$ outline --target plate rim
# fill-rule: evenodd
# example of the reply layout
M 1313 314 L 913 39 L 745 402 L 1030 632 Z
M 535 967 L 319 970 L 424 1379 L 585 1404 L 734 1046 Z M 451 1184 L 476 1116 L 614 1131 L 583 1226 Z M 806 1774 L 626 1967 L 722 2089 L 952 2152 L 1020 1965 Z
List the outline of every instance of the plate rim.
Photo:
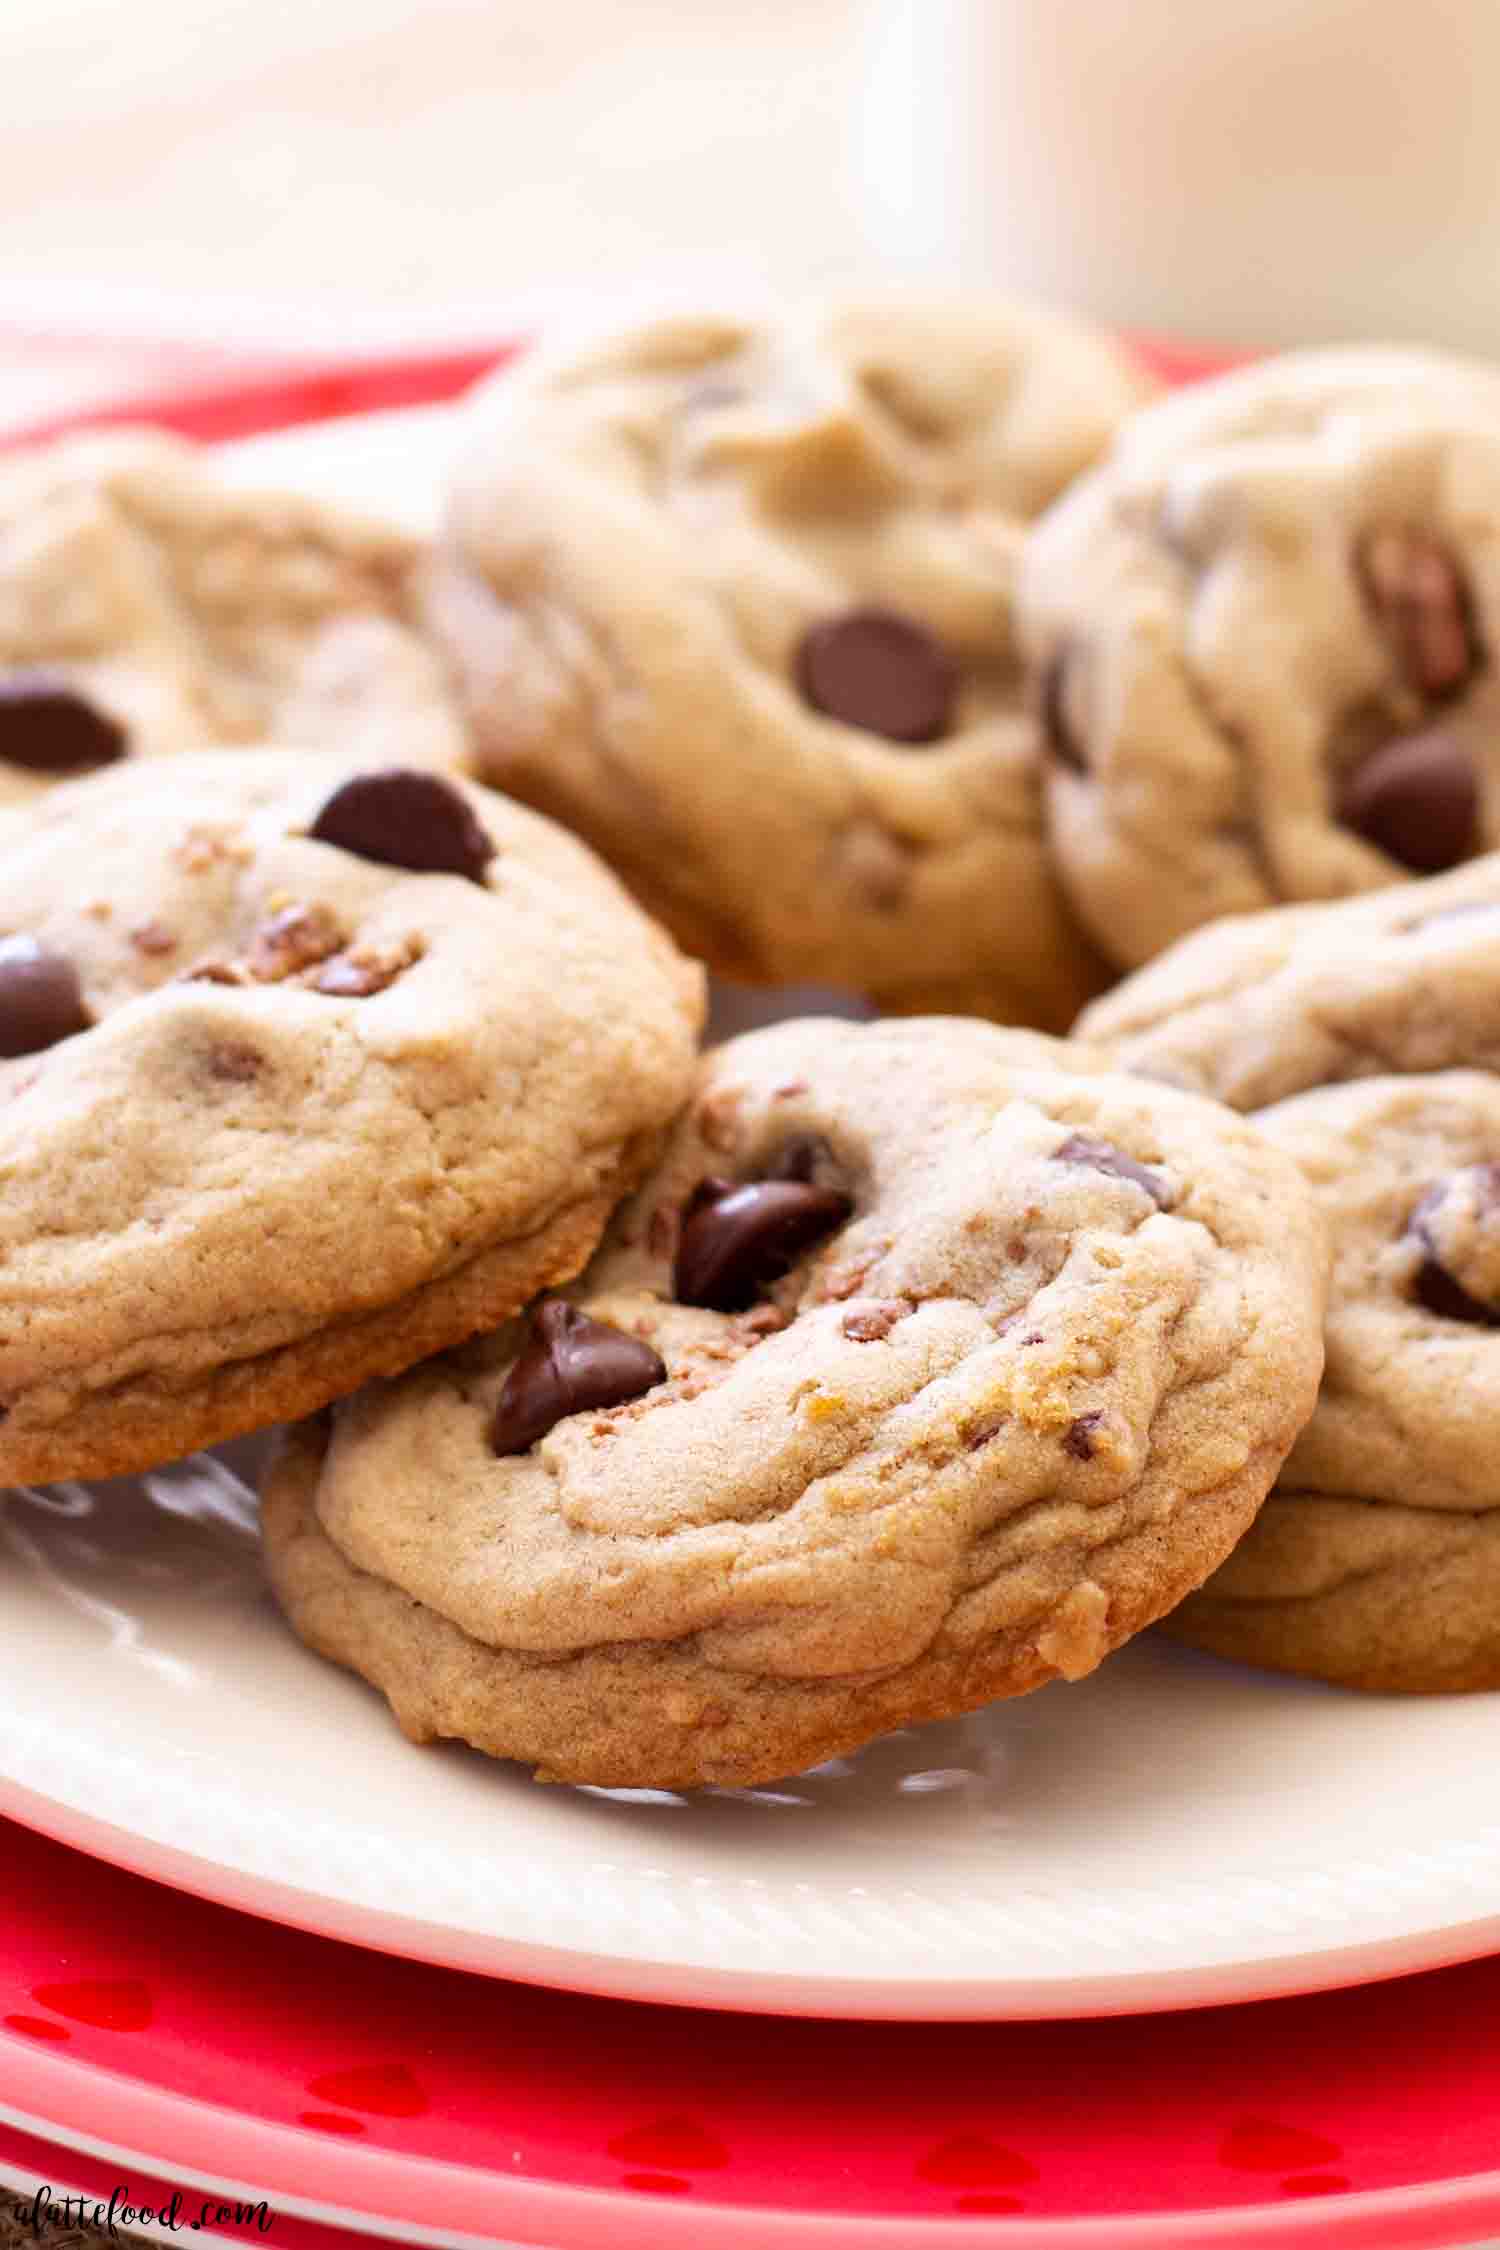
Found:
M 1500 1911 L 1402 1937 L 1175 1969 L 1150 1968 L 1056 1979 L 919 1974 L 870 1978 L 713 1967 L 657 1954 L 609 1954 L 521 1937 L 497 1936 L 369 1907 L 207 1858 L 90 1814 L 0 1775 L 0 1815 L 113 1867 L 235 1911 L 346 1944 L 465 1973 L 632 2002 L 769 2016 L 900 2023 L 1091 2020 L 1116 2015 L 1156 2015 L 1336 1991 L 1452 1966 L 1500 1952 Z

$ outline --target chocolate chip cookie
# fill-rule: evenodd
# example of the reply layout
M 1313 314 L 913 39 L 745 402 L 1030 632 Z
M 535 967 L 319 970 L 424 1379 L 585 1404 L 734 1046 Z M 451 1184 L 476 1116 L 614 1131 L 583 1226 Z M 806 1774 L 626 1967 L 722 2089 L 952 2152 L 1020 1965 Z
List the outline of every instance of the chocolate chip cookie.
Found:
M 668 1786 L 770 1779 L 885 1731 L 1083 1674 L 1210 1572 L 1248 1524 L 1314 1399 L 1320 1366 L 1325 1244 L 1297 1169 L 1221 1106 L 1104 1071 L 1087 1048 L 965 1019 L 792 1022 L 730 1042 L 707 1057 L 695 1099 L 583 1278 L 491 1337 L 361 1393 L 291 1434 L 263 1496 L 267 1557 L 279 1599 L 305 1641 L 379 1685 L 411 1738 L 458 1737 L 559 1780 Z
M 165 765 L 124 765 L 54 790 L 7 828 L 0 870 L 0 1483 L 136 1469 L 319 1404 L 510 1315 L 537 1290 L 576 1273 L 691 1084 L 702 980 L 575 839 L 481 787 L 332 754 L 212 750 Z
M 1046 734 L 1049 817 L 1059 868 L 1075 904 L 1112 960 L 1136 965 L 1206 920 L 1275 903 L 1335 898 L 1445 869 L 1500 843 L 1500 686 L 1493 660 L 1500 618 L 1500 371 L 1431 353 L 1352 347 L 1275 359 L 1164 401 L 1136 419 L 1108 458 L 1036 527 L 1021 568 L 1017 611 Z
M 1106 1044 L 1120 1066 L 1251 1111 L 1316 1086 L 1358 1077 L 1471 1066 L 1500 1071 L 1500 854 L 1488 854 L 1447 875 L 1331 904 L 1282 908 L 1224 920 L 1185 938 L 1085 1011 L 1077 1026 L 1080 1035 Z
M 1267 1504 L 1236 1551 L 1167 1623 L 1174 1636 L 1215 1652 L 1369 1690 L 1427 1692 L 1500 1687 L 1500 1243 L 1500 1080 L 1488 1072 L 1455 1070 L 1405 1077 L 1375 1077 L 1313 1091 L 1257 1113 L 1265 1137 L 1304 1169 L 1329 1225 L 1335 1248 L 1323 1393 Z
M 1500 854 L 1441 876 L 1332 905 L 1279 909 L 1217 925 L 1187 938 L 1087 1012 L 1082 1025 L 1126 1067 L 1252 1110 L 1257 1127 L 1306 1171 L 1334 1241 L 1326 1375 L 1318 1406 L 1265 1508 L 1229 1562 L 1170 1620 L 1169 1631 L 1216 1651 L 1373 1689 L 1500 1686 L 1500 1527 L 1490 1430 L 1500 1385 L 1500 971 Z
M 1025 708 L 1010 611 L 1022 525 L 1098 452 L 1144 386 L 1113 345 L 1046 316 L 1010 306 L 894 304 L 775 322 L 709 318 L 660 322 L 501 377 L 481 399 L 429 583 L 429 621 L 455 664 L 482 772 L 585 835 L 683 942 L 723 975 L 747 982 L 837 985 L 897 1010 L 954 1007 L 1062 1029 L 1103 973 L 1060 900 L 1042 838 L 1037 723 Z
M 291 495 L 233 487 L 220 476 L 207 453 L 163 433 L 139 430 L 76 438 L 0 456 L 0 806 L 29 799 L 53 783 L 127 758 L 233 742 L 308 742 L 408 764 L 453 764 L 467 757 L 466 735 L 439 661 L 415 625 L 412 584 L 419 544 L 395 529 Z

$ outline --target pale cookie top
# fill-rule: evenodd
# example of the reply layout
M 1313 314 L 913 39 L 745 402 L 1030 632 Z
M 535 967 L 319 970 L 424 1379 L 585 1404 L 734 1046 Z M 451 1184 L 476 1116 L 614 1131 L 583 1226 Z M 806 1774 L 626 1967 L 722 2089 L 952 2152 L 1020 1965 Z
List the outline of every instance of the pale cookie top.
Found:
M 390 526 L 290 494 L 233 487 L 216 472 L 210 454 L 162 432 L 129 430 L 65 440 L 0 456 L 0 804 L 25 800 L 52 783 L 120 758 L 244 741 L 302 741 L 407 763 L 454 763 L 467 754 L 464 731 L 437 658 L 413 625 L 411 581 L 419 543 Z
M 165 767 L 121 766 L 52 792 L 8 830 L 0 871 L 0 1402 L 42 1419 L 74 1397 L 145 1378 L 184 1384 L 227 1360 L 246 1360 L 452 1272 L 482 1248 L 526 1235 L 593 1190 L 629 1140 L 662 1126 L 689 1090 L 702 981 L 573 838 L 485 789 L 330 754 L 212 750 Z
M 1281 1480 L 1287 1490 L 1399 1503 L 1408 1508 L 1478 1511 L 1500 1506 L 1495 1469 L 1500 1443 L 1500 1080 L 1487 1073 L 1458 1069 L 1405 1077 L 1376 1077 L 1313 1091 L 1258 1113 L 1256 1123 L 1274 1145 L 1299 1164 L 1313 1188 L 1333 1238 L 1334 1262 L 1327 1326 L 1327 1367 L 1317 1411 L 1294 1447 Z M 1381 1533 L 1370 1529 L 1366 1568 L 1379 1560 Z
M 1025 710 L 1010 609 L 1022 524 L 1099 451 L 1144 386 L 1112 344 L 1046 316 L 1011 306 L 896 303 L 766 323 L 712 318 L 660 322 L 502 376 L 480 398 L 430 584 L 430 623 L 456 662 L 482 770 L 583 832 L 683 939 L 723 972 L 763 983 L 819 977 L 906 1007 L 943 1002 L 1063 1026 L 1101 974 L 1057 897 L 1042 839 L 1036 724 Z
M 1500 689 L 1491 653 L 1500 645 L 1500 370 L 1427 352 L 1351 347 L 1277 359 L 1170 398 L 1138 417 L 1109 457 L 1036 528 L 1021 568 L 1017 612 L 1048 734 L 1047 786 L 1053 838 L 1064 883 L 1100 944 L 1118 961 L 1137 964 L 1206 919 L 1286 901 L 1341 897 L 1412 874 L 1440 871 L 1500 842 Z
M 706 1057 L 698 1097 L 582 1280 L 526 1323 L 346 1401 L 337 1412 L 315 1499 L 320 1524 L 344 1556 L 493 1647 L 556 1654 L 671 1641 L 727 1675 L 819 1682 L 999 1647 L 1015 1686 L 1082 1672 L 1207 1573 L 1251 1515 L 1313 1400 L 1320 1363 L 1324 1243 L 1296 1169 L 1221 1107 L 1101 1070 L 1089 1050 L 974 1022 L 938 1019 L 864 1026 L 805 1020 L 746 1036 Z M 989 1695 L 1006 1691 L 1002 1666 L 982 1675 Z M 1236 1494 L 1231 1525 L 1214 1503 Z
M 1332 904 L 1282 908 L 1226 920 L 1187 937 L 1100 1000 L 1080 1018 L 1079 1032 L 1109 1047 L 1117 1065 L 1251 1110 L 1324 1083 L 1359 1077 L 1473 1066 L 1500 1070 L 1500 854 L 1489 854 L 1451 874 Z

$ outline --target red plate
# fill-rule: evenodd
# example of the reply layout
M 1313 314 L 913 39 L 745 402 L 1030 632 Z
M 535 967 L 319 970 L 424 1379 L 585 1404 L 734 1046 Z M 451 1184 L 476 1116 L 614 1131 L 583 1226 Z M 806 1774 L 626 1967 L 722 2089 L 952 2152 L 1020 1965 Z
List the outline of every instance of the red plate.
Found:
M 932 2026 L 789 2021 L 634 2005 L 507 1984 L 354 1949 L 177 1894 L 3 1823 L 5 1916 L 0 1931 L 0 2120 L 98 2159 L 65 2184 L 108 2184 L 135 2176 L 268 2198 L 274 2212 L 416 2239 L 538 2242 L 564 2250 L 881 2250 L 960 2242 L 1055 2250 L 1127 2250 L 1128 2245 L 1441 2245 L 1500 2228 L 1500 1960 L 1324 1996 L 1184 2014 L 1087 2022 Z M 0 2140 L 0 2173 L 36 2180 L 55 2159 Z

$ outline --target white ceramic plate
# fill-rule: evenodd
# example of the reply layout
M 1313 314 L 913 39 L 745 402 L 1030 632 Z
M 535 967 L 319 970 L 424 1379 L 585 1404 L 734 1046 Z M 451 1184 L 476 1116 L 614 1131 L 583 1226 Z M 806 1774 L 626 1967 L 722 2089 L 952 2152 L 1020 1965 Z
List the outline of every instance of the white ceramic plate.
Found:
M 1079 2014 L 1176 2006 L 1347 1982 L 1464 1957 L 1500 1945 L 1500 1839 L 1489 1778 L 1500 1761 L 1500 1697 L 1362 1700 L 1138 1641 L 1089 1680 L 889 1739 L 774 1788 L 679 1795 L 546 1788 L 457 1746 L 419 1750 L 403 1741 L 374 1692 L 306 1652 L 281 1624 L 263 1584 L 249 1493 L 224 1460 L 202 1459 L 139 1482 L 6 1495 L 0 1503 L 0 1636 L 8 1674 L 0 1724 L 0 1810 L 142 1872 L 311 1928 L 470 1969 L 646 1998 L 791 2011 L 925 2017 Z M 228 1451 L 253 1474 L 256 1440 Z
M 542 1982 L 686 2003 L 892 2017 L 1065 2015 L 1172 2007 L 1345 1983 L 1471 1956 L 1500 1946 L 1500 1833 L 1491 1777 L 1500 1765 L 1500 1698 L 1362 1699 L 1137 1642 L 1089 1681 L 889 1740 L 777 1788 L 679 1797 L 547 1789 L 463 1750 L 408 1747 L 374 1693 L 305 1652 L 282 1627 L 264 1590 L 247 1492 L 222 1464 L 201 1462 L 138 1484 L 0 1499 L 0 1635 L 8 1674 L 0 1721 L 0 1809 L 123 1864 L 240 1906 L 403 1953 Z M 452 416 L 436 410 L 337 423 L 239 447 L 237 465 L 426 520 L 453 437 Z

